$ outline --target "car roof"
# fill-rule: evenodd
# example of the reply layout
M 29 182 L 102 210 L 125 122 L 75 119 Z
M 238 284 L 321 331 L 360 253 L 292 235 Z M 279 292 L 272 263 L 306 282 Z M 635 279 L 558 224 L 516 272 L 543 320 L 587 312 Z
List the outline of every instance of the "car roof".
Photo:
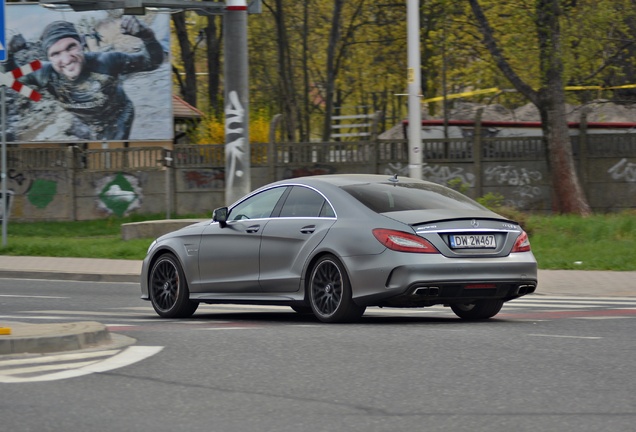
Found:
M 397 182 L 404 183 L 431 183 L 423 180 L 419 180 L 407 177 L 391 175 L 367 174 L 329 174 L 325 175 L 309 176 L 289 179 L 275 183 L 276 184 L 302 184 L 315 187 L 325 183 L 339 187 L 360 184 Z

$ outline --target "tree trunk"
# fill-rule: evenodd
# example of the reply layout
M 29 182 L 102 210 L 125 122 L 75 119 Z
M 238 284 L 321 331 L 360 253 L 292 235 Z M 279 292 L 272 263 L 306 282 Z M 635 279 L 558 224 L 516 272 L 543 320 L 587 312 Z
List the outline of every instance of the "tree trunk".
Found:
M 223 33 L 222 26 L 222 19 L 219 19 L 221 25 L 217 27 L 217 22 L 218 16 L 212 15 L 208 17 L 208 25 L 205 30 L 207 47 L 208 86 L 208 95 L 211 113 L 218 119 L 222 118 L 223 108 L 220 96 L 220 92 L 221 56 L 222 37 Z
M 283 0 L 276 0 L 276 13 L 275 13 L 278 43 L 278 69 L 279 75 L 281 104 L 283 109 L 284 117 L 284 125 L 287 140 L 293 142 L 295 140 L 299 114 L 295 88 L 292 62 L 290 52 L 289 40 L 285 23 L 285 15 L 284 11 Z
M 553 210 L 558 213 L 571 213 L 587 216 L 591 211 L 580 184 L 575 168 L 565 109 L 565 93 L 563 81 L 563 66 L 561 52 L 561 38 L 559 22 L 560 9 L 558 0 L 536 0 L 536 24 L 540 50 L 541 89 L 537 91 L 522 80 L 506 60 L 495 39 L 494 34 L 477 0 L 468 0 L 472 9 L 486 46 L 498 67 L 515 88 L 537 106 L 541 116 L 544 141 L 548 149 L 548 161 L 551 180 Z
M 538 93 L 539 109 L 542 114 L 542 129 L 548 145 L 549 155 L 548 161 L 553 193 L 552 206 L 554 212 L 561 213 L 573 213 L 586 216 L 591 213 L 577 174 L 573 157 L 571 139 L 569 134 L 565 104 L 565 94 L 563 78 L 563 71 L 561 37 L 559 18 L 561 12 L 558 0 L 537 0 L 537 29 L 540 49 L 539 53 L 542 76 L 542 88 Z
M 197 89 L 196 74 L 194 58 L 194 52 L 188 38 L 185 16 L 185 12 L 179 12 L 172 15 L 175 30 L 181 51 L 181 57 L 185 72 L 185 80 L 182 89 L 182 96 L 185 101 L 191 105 L 197 107 Z
M 338 44 L 340 40 L 341 19 L 343 4 L 343 0 L 334 0 L 333 14 L 332 19 L 327 52 L 326 75 L 326 81 L 324 85 L 325 112 L 323 128 L 323 141 L 329 141 L 331 133 L 331 125 L 334 106 L 334 96 L 336 73 L 336 52 Z

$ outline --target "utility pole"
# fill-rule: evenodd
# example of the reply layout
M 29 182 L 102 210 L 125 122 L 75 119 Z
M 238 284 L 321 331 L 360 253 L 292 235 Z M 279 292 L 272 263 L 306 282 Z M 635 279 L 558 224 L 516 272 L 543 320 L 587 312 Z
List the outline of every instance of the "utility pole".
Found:
M 422 179 L 422 149 L 421 130 L 422 126 L 421 103 L 421 74 L 420 37 L 419 0 L 407 0 L 407 40 L 408 62 L 408 107 L 409 135 L 408 139 L 409 157 L 408 165 L 410 178 Z
M 227 0 L 224 18 L 225 68 L 224 72 L 225 84 L 225 147 L 226 167 L 225 171 L 226 191 L 226 204 L 231 204 L 251 191 L 251 155 L 249 137 L 249 119 L 248 54 L 247 31 L 247 0 Z

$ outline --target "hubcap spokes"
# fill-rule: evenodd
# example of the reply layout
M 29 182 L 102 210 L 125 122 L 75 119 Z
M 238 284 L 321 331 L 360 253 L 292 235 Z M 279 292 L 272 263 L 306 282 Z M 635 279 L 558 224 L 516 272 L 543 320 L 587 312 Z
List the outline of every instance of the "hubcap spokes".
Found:
M 175 303 L 177 298 L 179 283 L 179 278 L 177 270 L 173 264 L 168 261 L 162 261 L 156 266 L 151 279 L 151 284 L 153 292 L 153 298 L 157 307 L 160 309 L 165 311 L 170 309 Z
M 339 270 L 335 264 L 329 261 L 325 261 L 315 269 L 311 287 L 311 293 L 314 304 L 320 313 L 325 316 L 330 316 L 336 311 L 342 299 L 342 276 Z

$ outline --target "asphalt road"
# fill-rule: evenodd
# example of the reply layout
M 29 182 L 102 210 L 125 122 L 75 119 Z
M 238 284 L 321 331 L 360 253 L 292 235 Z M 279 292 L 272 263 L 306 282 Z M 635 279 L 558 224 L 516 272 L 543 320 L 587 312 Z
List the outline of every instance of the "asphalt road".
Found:
M 230 306 L 202 306 L 191 320 L 159 320 L 149 304 L 140 300 L 138 284 L 0 279 L 0 319 L 37 323 L 91 320 L 106 324 L 112 332 L 136 339 L 130 347 L 105 353 L 98 350 L 77 352 L 69 356 L 0 356 L 0 415 L 2 430 L 13 431 L 280 431 L 535 431 L 632 431 L 636 420 L 636 366 L 633 360 L 636 344 L 633 334 L 636 315 L 636 298 L 586 298 L 531 296 L 510 302 L 495 319 L 481 323 L 462 322 L 449 310 L 439 307 L 420 310 L 369 309 L 359 324 L 327 325 L 280 307 Z M 86 373 L 72 377 L 79 369 Z

